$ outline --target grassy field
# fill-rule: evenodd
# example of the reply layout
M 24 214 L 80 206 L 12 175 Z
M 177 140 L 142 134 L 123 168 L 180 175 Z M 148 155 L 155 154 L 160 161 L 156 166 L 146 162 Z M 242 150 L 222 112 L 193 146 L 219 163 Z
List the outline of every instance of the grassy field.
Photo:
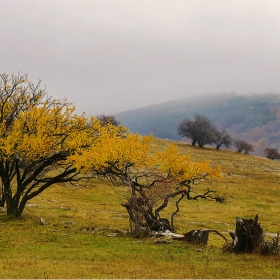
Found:
M 280 257 L 242 254 L 222 253 L 223 239 L 214 234 L 210 234 L 209 244 L 205 246 L 191 245 L 181 241 L 174 241 L 169 244 L 153 244 L 155 237 L 136 239 L 127 236 L 109 237 L 110 233 L 119 232 L 125 233 L 129 226 L 127 213 L 120 203 L 124 201 L 121 194 L 125 188 L 113 189 L 106 184 L 93 180 L 86 187 L 82 185 L 55 185 L 31 201 L 27 206 L 21 219 L 17 220 L 9 220 L 3 212 L 0 216 L 0 278 L 142 278 L 280 278 Z M 236 217 L 253 218 L 257 214 L 266 233 L 275 233 L 280 230 L 280 163 L 263 158 L 240 154 L 230 151 L 217 151 L 211 148 L 202 149 L 190 146 L 184 143 L 155 139 L 155 144 L 162 148 L 171 143 L 176 143 L 181 153 L 190 154 L 193 160 L 210 160 L 213 166 L 221 165 L 224 175 L 209 186 L 200 186 L 204 188 L 210 187 L 227 196 L 226 204 L 203 201 L 185 201 L 181 203 L 180 213 L 174 218 L 178 233 L 182 234 L 193 229 L 216 229 L 228 237 L 228 230 L 234 230 Z M 173 208 L 172 202 L 164 213 L 169 218 Z M 48 224 L 41 226 L 39 218 L 44 218 Z

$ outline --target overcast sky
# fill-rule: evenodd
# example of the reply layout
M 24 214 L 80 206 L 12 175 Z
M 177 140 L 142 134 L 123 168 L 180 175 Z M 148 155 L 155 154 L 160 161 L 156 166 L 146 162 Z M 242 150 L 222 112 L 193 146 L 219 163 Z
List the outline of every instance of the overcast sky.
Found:
M 256 93 L 271 92 L 280 93 L 280 1 L 276 0 L 94 0 L 0 0 L 0 73 L 27 74 L 32 82 L 41 79 L 49 94 L 56 98 L 66 97 L 75 103 L 78 112 L 84 111 L 89 115 L 103 114 L 114 114 L 122 111 L 141 107 L 191 95 L 206 94 L 221 92 Z

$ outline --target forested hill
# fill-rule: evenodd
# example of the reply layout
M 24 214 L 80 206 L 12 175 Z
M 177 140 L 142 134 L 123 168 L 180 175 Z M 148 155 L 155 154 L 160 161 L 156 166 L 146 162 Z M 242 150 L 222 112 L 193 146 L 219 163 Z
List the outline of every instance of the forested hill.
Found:
M 143 135 L 153 134 L 155 137 L 179 140 L 181 139 L 177 132 L 177 125 L 185 118 L 193 119 L 195 113 L 208 117 L 218 129 L 225 129 L 227 133 L 231 135 L 234 140 L 242 139 L 252 143 L 255 147 L 255 155 L 263 155 L 263 150 L 265 147 L 280 148 L 280 94 L 266 93 L 268 94 L 259 94 L 241 95 L 234 93 L 219 93 L 219 94 L 194 97 L 170 101 L 151 106 L 123 112 L 116 115 L 117 119 L 134 133 L 139 133 Z

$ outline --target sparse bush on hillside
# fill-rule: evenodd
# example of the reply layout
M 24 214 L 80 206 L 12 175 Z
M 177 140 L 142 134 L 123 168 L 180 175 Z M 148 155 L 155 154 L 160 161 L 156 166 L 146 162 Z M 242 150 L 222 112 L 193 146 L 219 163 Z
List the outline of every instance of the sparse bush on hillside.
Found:
M 254 150 L 254 146 L 251 144 L 250 144 L 243 140 L 237 140 L 233 142 L 233 145 L 237 148 L 237 152 L 240 153 L 241 153 L 243 150 L 245 154 L 249 154 L 249 152 L 253 152 Z
M 114 115 L 107 115 L 101 114 L 103 115 L 97 115 L 96 118 L 97 119 L 100 121 L 100 125 L 103 127 L 107 127 L 109 131 L 110 130 L 112 126 L 118 127 L 118 136 L 120 136 L 125 137 L 125 136 L 127 132 L 127 128 L 122 125 L 121 124 L 116 118 Z
M 107 115 L 101 114 L 103 115 L 99 115 L 95 117 L 100 120 L 100 124 L 103 126 L 105 126 L 109 124 L 116 126 L 119 126 L 120 124 L 120 123 L 116 118 L 114 115 Z
M 219 132 L 218 131 L 215 126 L 212 125 L 210 120 L 206 117 L 201 115 L 195 114 L 195 120 L 193 121 L 189 119 L 185 119 L 180 123 L 178 127 L 178 131 L 179 135 L 186 137 L 191 139 L 193 147 L 197 143 L 199 147 L 203 147 L 207 144 L 211 144 L 214 143 Z
M 280 154 L 277 149 L 273 148 L 268 148 L 268 147 L 264 149 L 264 154 L 266 158 L 274 160 L 276 159 L 280 159 Z
M 233 140 L 229 134 L 226 134 L 224 130 L 222 131 L 218 131 L 216 135 L 215 141 L 214 142 L 216 145 L 216 149 L 219 150 L 222 145 L 226 146 L 228 149 L 231 145 Z

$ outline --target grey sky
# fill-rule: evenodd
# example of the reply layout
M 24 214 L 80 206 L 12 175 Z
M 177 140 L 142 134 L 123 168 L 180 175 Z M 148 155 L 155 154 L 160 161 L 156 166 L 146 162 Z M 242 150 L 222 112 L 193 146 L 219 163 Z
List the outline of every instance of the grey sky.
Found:
M 92 115 L 104 113 L 109 114 L 192 95 L 227 91 L 240 93 L 261 92 L 280 92 L 280 1 L 274 0 L 119 0 L 0 0 L 0 72 L 28 74 L 30 79 L 35 82 L 40 78 L 51 96 L 58 98 L 66 97 L 75 103 L 78 112 L 84 111 Z

